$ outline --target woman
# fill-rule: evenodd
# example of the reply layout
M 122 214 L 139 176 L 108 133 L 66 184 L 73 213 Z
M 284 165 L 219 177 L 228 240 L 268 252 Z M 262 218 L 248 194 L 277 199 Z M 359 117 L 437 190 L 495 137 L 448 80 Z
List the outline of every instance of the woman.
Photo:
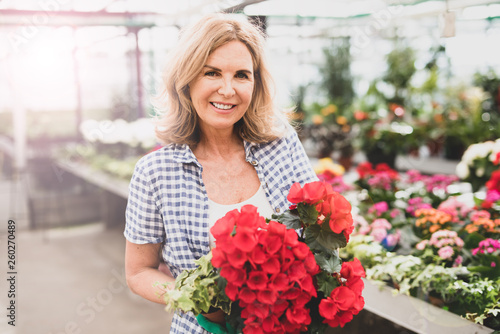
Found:
M 177 47 L 171 57 L 163 79 L 165 88 L 161 96 L 166 102 L 166 111 L 156 135 L 166 144 L 163 148 L 144 157 L 138 162 L 130 184 L 130 192 L 126 215 L 126 272 L 127 282 L 132 291 L 151 301 L 163 304 L 162 292 L 154 283 L 172 282 L 181 271 L 194 268 L 194 261 L 209 252 L 214 243 L 209 230 L 216 220 L 232 209 L 248 204 L 254 204 L 264 218 L 285 211 L 290 205 L 286 197 L 293 182 L 306 183 L 317 179 L 297 135 L 274 108 L 270 88 L 271 79 L 263 57 L 263 38 L 258 29 L 247 22 L 241 22 L 222 15 L 212 15 L 204 18 L 182 34 Z M 176 315 L 172 319 L 171 333 L 206 333 L 191 314 Z M 165 263 L 171 274 L 158 270 L 160 263 Z

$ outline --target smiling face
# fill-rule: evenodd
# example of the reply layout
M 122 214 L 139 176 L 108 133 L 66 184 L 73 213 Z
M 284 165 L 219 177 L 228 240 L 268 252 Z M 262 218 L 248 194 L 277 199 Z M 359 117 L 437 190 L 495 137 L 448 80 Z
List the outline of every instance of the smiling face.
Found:
M 199 118 L 200 130 L 206 134 L 215 130 L 216 132 L 232 130 L 236 122 L 242 118 L 251 103 L 254 86 L 254 71 L 252 57 L 245 44 L 239 41 L 232 41 L 214 50 L 209 56 L 200 74 L 190 85 L 190 92 L 191 100 Z

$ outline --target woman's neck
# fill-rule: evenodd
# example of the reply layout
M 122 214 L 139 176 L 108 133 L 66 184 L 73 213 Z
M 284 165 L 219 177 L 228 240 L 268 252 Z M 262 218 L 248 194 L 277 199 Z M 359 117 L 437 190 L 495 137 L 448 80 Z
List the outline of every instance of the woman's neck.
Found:
M 210 134 L 202 133 L 199 142 L 193 150 L 194 154 L 198 159 L 202 159 L 218 157 L 230 157 L 236 153 L 240 153 L 243 148 L 243 142 L 239 135 L 234 132 L 224 134 L 222 133 L 208 133 Z

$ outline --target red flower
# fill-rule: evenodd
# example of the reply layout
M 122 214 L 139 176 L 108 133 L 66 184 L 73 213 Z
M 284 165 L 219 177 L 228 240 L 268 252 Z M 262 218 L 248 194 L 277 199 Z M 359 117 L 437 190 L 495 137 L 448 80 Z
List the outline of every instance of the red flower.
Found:
M 226 265 L 221 268 L 220 275 L 227 279 L 230 282 L 239 287 L 243 285 L 246 280 L 246 273 L 244 270 L 235 268 L 230 265 Z
M 329 297 L 321 301 L 319 307 L 320 315 L 325 318 L 324 322 L 333 327 L 339 326 L 343 327 L 348 322 L 352 319 L 353 315 L 358 314 L 362 309 L 364 305 L 364 300 L 362 296 L 358 295 L 349 288 L 344 286 L 341 286 L 334 289 Z
M 269 287 L 277 291 L 284 291 L 288 289 L 289 283 L 288 275 L 287 275 L 283 273 L 279 273 L 277 274 L 272 276 L 271 280 L 269 284 Z
M 228 254 L 227 259 L 229 263 L 233 266 L 237 268 L 242 268 L 248 258 L 246 253 L 238 249 L 235 249 L 234 251 Z
M 238 232 L 233 238 L 234 243 L 235 247 L 236 247 L 243 252 L 248 252 L 252 251 L 258 242 L 256 235 L 250 231 L 246 231 L 244 230 L 242 231 L 238 231 Z
M 240 300 L 248 304 L 252 303 L 256 298 L 256 294 L 250 289 L 246 287 L 240 290 L 239 296 Z
M 363 179 L 367 176 L 370 175 L 371 175 L 375 172 L 374 171 L 370 162 L 363 162 L 365 163 L 360 163 L 357 167 L 357 169 L 356 169 L 360 178 Z
M 493 162 L 494 165 L 499 165 L 500 163 L 500 152 L 497 152 L 495 158 Z M 499 89 L 499 93 L 500 95 L 500 91 Z
M 238 290 L 239 292 L 238 286 L 235 285 L 229 282 L 228 282 L 227 286 L 226 284 L 225 292 L 228 298 L 229 298 L 232 300 L 236 300 L 236 299 L 238 295 Z
M 330 296 L 320 301 L 319 309 L 320 315 L 325 318 L 324 322 L 333 327 L 339 326 L 343 327 L 347 322 L 351 321 L 354 315 L 359 313 L 364 308 L 364 300 L 361 295 L 364 285 L 364 284 L 360 277 L 365 277 L 365 272 L 361 264 L 357 258 L 353 261 L 343 263 L 340 273 L 340 277 L 342 278 L 342 285 L 336 288 L 331 292 Z
M 266 273 L 262 271 L 252 271 L 249 275 L 247 283 L 248 287 L 255 290 L 261 290 L 266 288 L 267 286 L 268 277 Z
M 312 297 L 317 297 L 316 282 L 313 276 L 321 271 L 308 245 L 299 240 L 298 233 L 294 229 L 287 230 L 285 225 L 274 221 L 267 223 L 254 206 L 242 206 L 241 211 L 233 210 L 216 222 L 211 231 L 216 239 L 216 246 L 212 251 L 212 265 L 220 270 L 220 276 L 226 279 L 225 293 L 230 300 L 239 302 L 244 325 L 242 333 L 299 333 L 306 330 L 311 321 L 310 312 L 307 306 Z M 320 181 L 305 184 L 302 188 L 298 182 L 293 185 L 288 196 L 288 200 L 318 210 L 318 224 L 328 222 L 330 229 L 337 234 L 343 233 L 348 238 L 353 229 L 351 206 L 343 196 L 333 190 L 331 185 Z M 340 278 L 341 286 L 333 290 L 331 294 L 319 303 L 319 312 L 325 318 L 324 322 L 342 326 L 361 310 L 365 303 L 361 295 L 363 284 L 364 271 L 358 260 L 343 263 Z
M 222 218 L 218 220 L 216 224 L 210 229 L 210 231 L 216 240 L 223 240 L 227 238 L 231 235 L 234 230 L 235 224 L 236 223 L 235 218 L 237 217 L 238 211 L 236 209 L 229 212 Z
M 273 304 L 277 301 L 278 295 L 276 291 L 269 289 L 264 289 L 266 290 L 262 290 L 258 291 L 257 295 L 257 299 L 260 303 L 264 304 L 268 304 L 272 305 Z
M 331 320 L 335 318 L 335 316 L 339 310 L 337 303 L 332 299 L 330 298 L 326 298 L 321 301 L 319 307 L 319 311 L 321 316 L 328 320 Z
M 357 280 L 361 280 L 361 277 L 365 277 L 366 275 L 365 271 L 360 261 L 356 258 L 353 261 L 349 262 L 344 262 L 342 263 L 342 267 L 340 272 L 341 276 L 349 282 L 353 282 Z
M 486 188 L 489 190 L 496 190 L 500 192 L 500 170 L 497 170 L 492 173 L 489 181 L 486 182 Z
M 288 308 L 286 312 L 286 316 L 288 320 L 290 323 L 298 325 L 303 324 L 310 324 L 311 320 L 310 316 L 308 311 L 301 307 L 291 307 L 293 308 Z
M 292 203 L 298 203 L 303 202 L 309 204 L 314 204 L 321 200 L 326 194 L 325 183 L 318 181 L 307 183 L 301 188 L 300 183 L 294 183 L 291 188 L 287 197 L 288 200 Z

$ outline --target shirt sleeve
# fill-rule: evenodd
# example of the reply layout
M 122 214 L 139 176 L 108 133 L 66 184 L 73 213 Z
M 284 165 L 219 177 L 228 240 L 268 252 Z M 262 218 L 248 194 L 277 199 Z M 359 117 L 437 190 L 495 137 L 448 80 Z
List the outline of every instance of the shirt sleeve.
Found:
M 165 241 L 165 231 L 162 216 L 157 206 L 153 189 L 153 185 L 144 168 L 141 160 L 136 165 L 129 187 L 129 193 L 126 211 L 126 224 L 124 234 L 125 238 L 129 241 L 136 244 L 159 243 Z
M 290 132 L 287 137 L 288 145 L 290 149 L 291 158 L 292 158 L 294 167 L 295 181 L 300 183 L 302 186 L 306 183 L 316 181 L 318 181 L 318 177 L 314 171 L 309 158 L 306 153 L 304 148 L 298 137 L 297 132 L 293 129 L 289 129 Z

